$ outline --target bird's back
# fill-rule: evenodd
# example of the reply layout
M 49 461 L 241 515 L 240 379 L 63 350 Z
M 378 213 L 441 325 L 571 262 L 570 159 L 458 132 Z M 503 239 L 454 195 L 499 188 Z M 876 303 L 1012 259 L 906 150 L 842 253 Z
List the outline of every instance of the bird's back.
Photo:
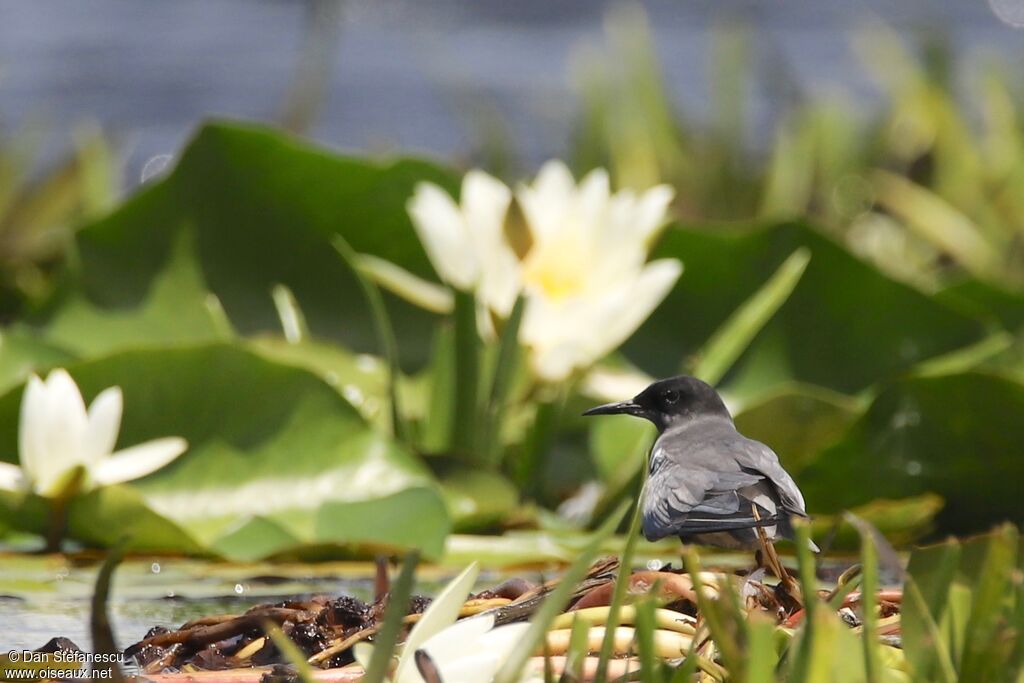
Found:
M 667 430 L 659 436 L 652 449 L 650 461 L 650 473 L 643 497 L 644 534 L 649 540 L 675 535 L 684 541 L 730 548 L 748 548 L 757 546 L 757 527 L 761 526 L 769 537 L 793 538 L 791 516 L 806 517 L 802 495 L 771 449 L 738 433 L 730 419 L 711 415 Z

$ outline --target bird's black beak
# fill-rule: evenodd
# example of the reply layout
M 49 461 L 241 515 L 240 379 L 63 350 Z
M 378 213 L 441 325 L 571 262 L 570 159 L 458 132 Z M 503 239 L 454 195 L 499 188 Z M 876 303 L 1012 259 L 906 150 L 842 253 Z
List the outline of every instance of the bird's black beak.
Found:
M 601 415 L 619 414 L 640 415 L 644 410 L 644 408 L 632 400 L 625 401 L 600 405 L 592 408 L 583 413 L 584 416 Z

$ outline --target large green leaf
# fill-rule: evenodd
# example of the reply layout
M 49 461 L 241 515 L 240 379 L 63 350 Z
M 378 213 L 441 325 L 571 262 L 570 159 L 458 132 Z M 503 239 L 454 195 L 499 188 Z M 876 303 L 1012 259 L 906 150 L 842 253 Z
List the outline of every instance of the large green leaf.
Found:
M 849 397 L 817 387 L 801 385 L 784 385 L 742 408 L 735 417 L 736 426 L 745 435 L 769 445 L 778 455 L 789 472 L 795 475 L 818 456 L 821 451 L 837 442 L 860 414 L 857 401 Z
M 1019 583 L 1015 594 L 1013 577 L 1024 559 L 1016 528 L 1004 524 L 989 534 L 913 550 L 908 565 L 908 580 L 904 587 L 903 642 L 915 680 L 956 680 L 954 666 L 973 680 L 1012 680 L 1021 667 L 1012 658 L 1022 656 L 1020 651 L 1013 653 L 1014 639 L 1020 639 L 1019 623 L 1014 623 L 1015 616 L 1019 618 Z
M 78 289 L 68 293 L 46 326 L 46 339 L 81 356 L 101 355 L 114 350 L 165 345 L 171 343 L 193 343 L 219 341 L 232 335 L 218 302 L 210 295 L 194 256 L 194 231 L 185 224 L 176 234 L 166 263 L 161 264 L 146 288 L 144 297 L 139 303 L 128 308 L 106 307 L 94 303 Z M 113 266 L 108 275 L 115 280 L 119 277 L 119 268 Z
M 92 306 L 111 311 L 129 311 L 140 308 L 181 241 L 181 231 L 192 231 L 199 278 L 216 296 L 235 327 L 244 334 L 278 328 L 279 324 L 270 293 L 275 284 L 287 285 L 300 303 L 312 332 L 320 338 L 339 339 L 361 351 L 376 349 L 364 302 L 357 295 L 354 279 L 331 246 L 331 237 L 340 233 L 356 252 L 382 257 L 421 277 L 433 277 L 431 267 L 406 215 L 405 204 L 416 182 L 426 179 L 452 188 L 453 177 L 431 164 L 410 159 L 380 164 L 333 154 L 269 130 L 244 125 L 212 124 L 201 129 L 183 153 L 174 173 L 139 193 L 111 215 L 84 228 L 77 237 L 81 264 L 68 289 Z M 413 341 L 402 348 L 406 360 L 421 362 L 426 356 L 428 314 L 392 299 L 400 339 Z M 174 329 L 165 331 L 168 342 L 180 339 Z
M 827 450 L 801 472 L 799 482 L 808 500 L 808 509 L 814 512 L 832 512 L 877 498 L 902 498 L 935 491 L 947 501 L 936 522 L 946 532 L 970 532 L 982 530 L 1001 520 L 1024 521 L 1024 507 L 1020 503 L 1019 483 L 1024 477 L 1024 424 L 1019 417 L 1024 413 L 1024 383 L 994 374 L 972 372 L 942 376 L 907 377 L 885 388 L 839 444 Z
M 1014 331 L 1024 325 L 1024 294 L 1000 288 L 989 283 L 968 279 L 945 288 L 937 295 L 939 299 L 971 311 L 980 316 L 990 316 L 1009 330 Z
M 750 231 L 707 231 L 678 227 L 667 232 L 653 256 L 683 259 L 687 269 L 667 299 L 626 347 L 627 353 L 640 367 L 658 376 L 673 374 L 744 301 L 748 300 L 796 249 L 804 246 L 812 253 L 809 265 L 787 301 L 757 337 L 724 382 L 737 395 L 750 396 L 778 383 L 795 380 L 849 393 L 859 391 L 922 360 L 957 349 L 982 337 L 983 323 L 877 271 L 813 229 L 801 224 L 783 224 Z
M 427 555 L 439 555 L 449 524 L 442 497 L 427 471 L 404 450 L 368 426 L 363 417 L 330 386 L 310 372 L 228 345 L 208 345 L 188 348 L 126 352 L 68 367 L 88 399 L 114 383 L 123 389 L 126 405 L 119 443 L 121 447 L 164 435 L 180 435 L 189 440 L 189 451 L 167 467 L 129 486 L 143 495 L 147 508 L 187 533 L 200 546 L 221 555 L 250 559 L 293 550 L 298 546 L 331 544 L 359 548 L 421 547 Z M 17 417 L 21 391 L 15 389 L 0 399 L 0 454 L 10 461 L 16 450 Z M 108 543 L 118 524 L 111 524 L 113 504 L 99 496 L 80 523 L 94 526 L 109 524 L 109 530 L 81 530 L 72 523 L 72 533 L 89 542 Z M 132 519 L 127 507 L 119 497 L 119 519 Z M 192 550 L 168 539 L 166 550 Z
M 25 380 L 30 373 L 40 368 L 46 368 L 69 361 L 74 356 L 66 351 L 43 341 L 32 331 L 20 326 L 13 326 L 0 331 L 0 392 L 4 392 Z

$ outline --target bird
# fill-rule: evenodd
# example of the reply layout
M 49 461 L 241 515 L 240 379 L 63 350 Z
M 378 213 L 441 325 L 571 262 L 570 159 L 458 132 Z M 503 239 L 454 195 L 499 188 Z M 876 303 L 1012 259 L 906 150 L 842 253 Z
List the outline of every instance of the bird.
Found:
M 624 414 L 640 417 L 653 423 L 659 432 L 649 454 L 649 474 L 641 494 L 642 532 L 649 541 L 677 535 L 684 544 L 710 545 L 730 549 L 757 549 L 762 546 L 758 529 L 762 529 L 767 542 L 779 538 L 794 540 L 793 518 L 808 518 L 802 493 L 771 448 L 738 432 L 728 409 L 716 390 L 707 383 L 691 376 L 676 376 L 654 382 L 630 400 L 596 406 L 584 412 L 584 416 Z M 817 553 L 818 547 L 811 542 L 811 549 Z

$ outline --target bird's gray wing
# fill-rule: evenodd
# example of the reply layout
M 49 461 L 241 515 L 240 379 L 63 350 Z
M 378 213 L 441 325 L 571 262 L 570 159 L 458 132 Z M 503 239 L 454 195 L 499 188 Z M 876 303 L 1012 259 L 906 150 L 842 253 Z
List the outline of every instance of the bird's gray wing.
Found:
M 743 437 L 729 424 L 686 435 L 670 435 L 657 441 L 651 455 L 650 472 L 643 498 L 643 534 L 651 540 L 672 535 L 744 528 L 761 525 L 777 515 L 779 505 L 788 511 L 806 516 L 801 494 L 772 451 L 761 443 Z M 753 504 L 760 510 L 757 518 L 753 514 Z
M 782 466 L 776 454 L 766 445 L 738 434 L 737 439 L 730 447 L 730 451 L 743 471 L 762 475 L 774 485 L 781 503 L 787 511 L 802 517 L 807 517 L 804 499 L 794 480 Z
M 650 473 L 643 496 L 643 528 L 645 537 L 652 540 L 671 535 L 678 535 L 687 519 L 692 517 L 721 518 L 736 514 L 742 509 L 738 490 L 755 485 L 765 478 L 761 475 L 744 471 L 738 467 L 729 468 L 702 456 L 703 449 L 694 449 L 684 454 L 679 452 L 677 445 L 671 442 L 664 444 L 659 442 L 652 452 Z

